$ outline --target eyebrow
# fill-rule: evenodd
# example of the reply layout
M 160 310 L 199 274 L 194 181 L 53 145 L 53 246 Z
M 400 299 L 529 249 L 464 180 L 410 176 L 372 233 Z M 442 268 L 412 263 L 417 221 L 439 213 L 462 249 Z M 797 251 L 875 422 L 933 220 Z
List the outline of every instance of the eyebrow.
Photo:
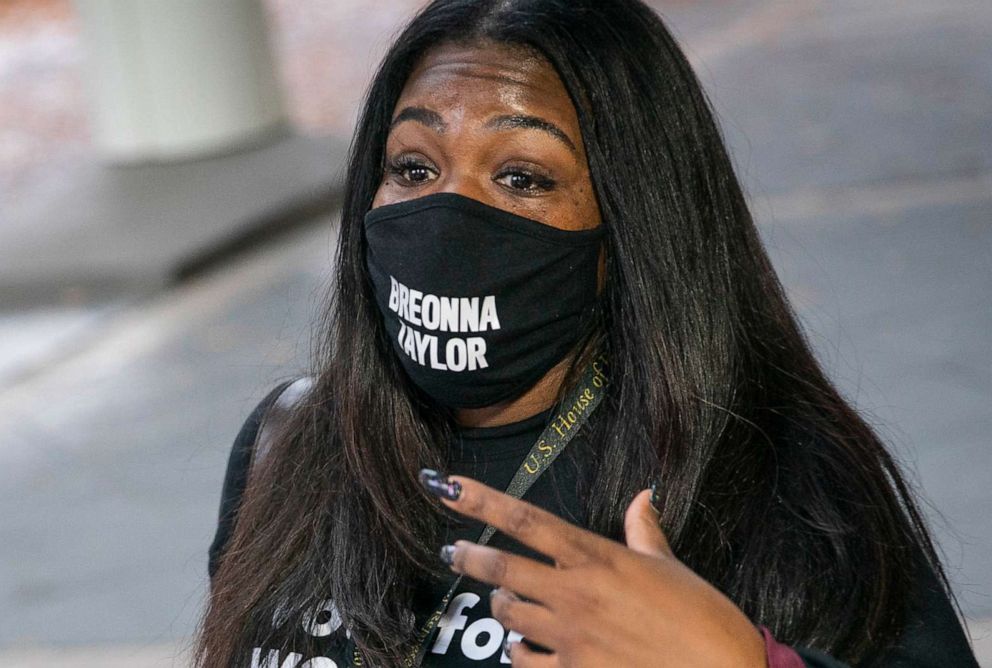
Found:
M 493 130 L 501 130 L 517 128 L 533 129 L 545 132 L 564 144 L 574 153 L 578 153 L 574 143 L 567 134 L 551 121 L 533 115 L 499 115 L 487 121 L 484 127 Z M 400 111 L 390 124 L 390 130 L 405 121 L 415 121 L 442 134 L 447 130 L 447 125 L 438 113 L 425 107 L 415 106 L 409 106 Z
M 407 106 L 391 121 L 390 130 L 399 124 L 405 121 L 414 121 L 422 124 L 442 134 L 447 130 L 447 125 L 441 116 L 436 112 L 427 108 L 418 106 Z

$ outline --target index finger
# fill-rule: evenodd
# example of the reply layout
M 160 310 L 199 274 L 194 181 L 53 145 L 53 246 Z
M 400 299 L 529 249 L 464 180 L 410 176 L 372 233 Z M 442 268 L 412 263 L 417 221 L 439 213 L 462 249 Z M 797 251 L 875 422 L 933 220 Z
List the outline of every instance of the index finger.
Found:
M 545 510 L 496 490 L 474 479 L 461 476 L 451 476 L 439 485 L 439 489 L 460 489 L 456 494 L 439 494 L 444 504 L 461 514 L 483 521 L 531 548 L 551 558 L 560 565 L 567 566 L 588 561 L 590 557 L 601 557 L 613 543 L 607 539 L 570 523 Z M 425 480 L 425 486 L 433 492 L 431 482 L 440 481 L 440 476 L 431 481 Z M 422 471 L 422 480 L 426 477 Z

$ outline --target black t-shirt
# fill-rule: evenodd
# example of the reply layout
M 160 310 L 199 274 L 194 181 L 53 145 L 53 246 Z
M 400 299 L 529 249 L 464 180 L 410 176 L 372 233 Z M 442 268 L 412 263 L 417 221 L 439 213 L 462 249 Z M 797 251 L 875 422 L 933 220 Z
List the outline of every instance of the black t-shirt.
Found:
M 425 658 L 424 667 L 459 668 L 510 665 L 501 647 L 507 630 L 490 614 L 489 586 L 464 577 L 449 604 Z M 922 595 L 900 643 L 871 665 L 881 668 L 949 668 L 978 666 L 951 605 L 931 573 L 927 572 L 918 584 Z M 460 428 L 449 448 L 448 472 L 471 477 L 500 490 L 505 488 L 551 416 L 550 410 L 513 424 L 489 428 Z M 526 493 L 525 500 L 582 527 L 586 524 L 581 502 L 583 475 L 593 456 L 588 442 L 579 435 Z M 285 384 L 272 391 L 251 414 L 238 434 L 231 452 L 223 488 L 218 528 L 209 552 L 209 574 L 213 578 L 221 554 L 230 537 L 251 460 L 251 451 L 265 411 L 277 398 Z M 303 631 L 315 638 L 321 657 L 285 652 L 263 647 L 255 648 L 252 666 L 277 666 L 281 668 L 331 668 L 346 665 L 350 643 L 331 602 Z M 423 586 L 413 599 L 418 620 L 432 613 L 455 578 L 454 573 L 448 580 Z M 478 521 L 456 520 L 444 527 L 443 541 L 476 540 L 483 528 Z M 542 556 L 497 531 L 489 545 L 544 561 Z M 840 668 L 847 665 L 812 650 L 796 648 L 806 665 L 815 668 Z
M 492 616 L 489 605 L 490 586 L 464 577 L 450 602 L 424 660 L 424 666 L 495 666 L 511 663 L 501 650 L 506 630 Z M 505 489 L 551 417 L 548 411 L 513 424 L 489 428 L 460 429 L 451 445 L 448 469 L 451 473 L 471 477 L 498 489 Z M 586 441 L 580 437 L 573 440 L 560 456 L 526 493 L 525 500 L 577 524 L 584 524 L 578 494 L 580 465 L 588 456 Z M 443 542 L 449 544 L 459 539 L 476 540 L 484 529 L 481 522 L 463 519 L 445 527 Z M 415 604 L 422 610 L 434 610 L 454 579 L 453 574 L 450 579 L 427 589 Z M 547 559 L 497 531 L 490 542 L 490 546 L 543 560 Z

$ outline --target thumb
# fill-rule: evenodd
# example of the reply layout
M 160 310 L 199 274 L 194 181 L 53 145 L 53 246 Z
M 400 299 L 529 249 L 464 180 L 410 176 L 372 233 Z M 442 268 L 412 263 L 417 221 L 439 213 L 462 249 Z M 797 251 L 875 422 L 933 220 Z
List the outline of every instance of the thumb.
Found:
M 639 493 L 628 507 L 625 514 L 624 524 L 626 545 L 634 551 L 651 556 L 660 557 L 672 556 L 672 552 L 659 523 L 659 515 L 650 504 L 651 490 L 647 489 Z

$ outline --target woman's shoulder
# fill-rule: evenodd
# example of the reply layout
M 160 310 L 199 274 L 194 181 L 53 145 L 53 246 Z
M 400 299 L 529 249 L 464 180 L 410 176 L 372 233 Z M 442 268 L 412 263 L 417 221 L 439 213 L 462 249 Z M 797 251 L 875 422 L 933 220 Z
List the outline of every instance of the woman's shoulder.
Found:
M 212 578 L 216 570 L 219 559 L 231 535 L 252 464 L 267 453 L 271 435 L 291 411 L 306 395 L 313 385 L 313 379 L 307 376 L 281 382 L 268 392 L 249 414 L 238 431 L 229 454 L 222 488 L 217 529 L 209 550 L 208 572 Z
M 301 402 L 313 385 L 313 379 L 307 375 L 295 379 L 283 381 L 267 393 L 250 413 L 242 425 L 233 443 L 228 463 L 227 477 L 233 474 L 241 478 L 245 477 L 253 462 L 266 454 L 272 436 L 297 404 Z
M 291 413 L 304 399 L 312 388 L 315 380 L 310 376 L 303 376 L 294 380 L 284 382 L 271 391 L 259 406 L 262 410 L 256 426 L 256 432 L 253 437 L 253 446 L 252 461 L 257 461 L 266 455 L 272 441 L 272 437 Z
M 857 443 L 837 435 L 829 428 L 808 420 L 786 420 L 781 431 L 776 462 L 779 466 L 772 506 L 764 522 L 771 525 L 787 515 L 787 522 L 803 540 L 795 544 L 793 567 L 815 565 L 808 581 L 815 582 L 814 571 L 835 584 L 841 605 L 849 605 L 859 588 L 863 597 L 871 591 L 860 586 L 859 581 L 887 572 L 890 584 L 902 590 L 904 601 L 901 629 L 869 664 L 877 667 L 931 665 L 977 667 L 936 552 L 931 548 L 923 522 L 905 484 L 879 489 L 862 475 L 866 460 L 891 479 L 903 480 L 901 467 L 881 439 L 873 436 Z M 800 653 L 808 666 L 825 667 L 837 665 L 829 658 L 802 647 Z M 884 527 L 898 520 L 907 533 L 880 533 Z M 875 560 L 884 560 L 886 568 Z

